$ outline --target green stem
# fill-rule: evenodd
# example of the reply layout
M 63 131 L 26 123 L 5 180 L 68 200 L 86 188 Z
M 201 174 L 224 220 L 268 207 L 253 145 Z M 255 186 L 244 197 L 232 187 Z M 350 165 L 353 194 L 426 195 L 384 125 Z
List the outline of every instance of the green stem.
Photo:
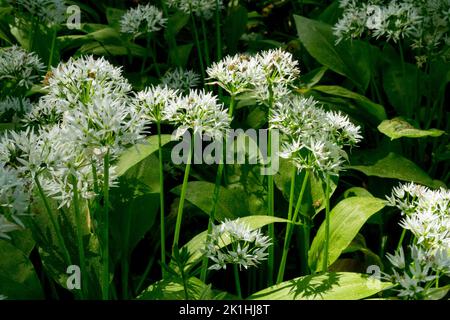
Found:
M 203 82 L 205 78 L 205 70 L 204 65 L 202 52 L 200 44 L 197 26 L 195 20 L 195 18 L 192 12 L 192 10 L 190 15 L 191 17 L 192 26 L 193 28 L 194 38 L 197 50 L 201 72 L 202 80 Z
M 274 216 L 274 184 L 273 175 L 269 174 L 267 179 L 268 185 L 268 216 Z M 274 266 L 275 245 L 271 245 L 268 250 L 268 284 L 269 286 L 273 284 Z M 272 137 L 270 127 L 268 130 L 268 142 L 267 151 L 268 159 L 270 159 L 272 155 L 271 145 L 272 143 Z M 270 114 L 273 104 L 273 91 L 270 85 L 269 87 L 269 112 Z M 274 225 L 270 223 L 269 228 L 269 235 L 271 239 L 275 242 L 275 234 Z
M 242 295 L 240 281 L 239 272 L 237 264 L 234 264 L 233 267 L 234 271 L 234 275 L 236 288 L 237 294 L 240 300 L 241 298 L 242 300 Z
M 44 204 L 44 206 L 56 235 L 58 243 L 61 248 L 63 252 L 63 256 L 67 265 L 72 265 L 72 263 L 70 255 L 64 241 L 60 227 L 57 221 L 53 215 L 52 211 L 49 204 L 41 185 L 39 180 L 37 176 L 35 176 L 34 179 L 36 185 L 38 189 L 39 194 Z
M 56 27 L 53 27 L 52 41 L 51 44 L 49 59 L 48 64 L 48 68 L 46 69 L 50 70 L 50 67 L 51 69 L 54 53 L 54 52 L 56 41 L 57 30 Z
M 157 121 L 158 145 L 159 167 L 160 196 L 160 222 L 161 242 L 160 247 L 161 245 L 161 265 L 162 277 L 165 278 L 165 271 L 164 266 L 166 262 L 166 250 L 165 243 L 166 239 L 165 230 L 165 210 L 164 187 L 164 177 L 163 158 L 161 136 L 161 126 L 160 121 Z
M 220 189 L 224 168 L 225 156 L 219 164 L 215 182 L 213 197 L 213 204 L 212 209 L 210 213 L 209 219 L 207 237 L 211 234 L 213 224 L 215 220 L 215 217 L 218 199 L 219 199 Z M 208 265 L 208 258 L 204 257 L 202 264 L 201 275 L 200 279 L 204 282 L 206 281 Z M 233 94 L 231 97 L 230 106 L 228 112 L 230 119 L 233 115 L 235 103 L 235 97 Z
M 281 262 L 277 280 L 277 284 L 283 281 L 284 274 L 285 270 L 285 265 L 287 260 L 287 256 L 292 236 L 293 227 L 295 226 L 295 223 L 297 223 L 298 217 L 306 188 L 309 177 L 309 171 L 306 171 L 303 180 L 300 192 L 295 208 L 293 216 L 290 223 L 288 223 L 286 231 L 284 244 L 283 249 L 282 264 Z
M 190 170 L 192 159 L 195 138 L 193 134 L 192 138 L 186 165 L 183 182 L 180 196 L 180 200 L 178 210 L 176 223 L 173 243 L 172 248 L 172 254 L 174 253 L 176 248 L 178 248 L 182 219 L 183 214 L 185 197 L 189 178 Z
M 325 191 L 325 223 L 325 242 L 324 255 L 322 271 L 325 272 L 328 268 L 329 245 L 330 235 L 330 198 L 329 181 L 329 177 L 330 176 L 326 175 L 325 180 L 325 186 L 326 184 Z
M 203 17 L 201 20 L 201 24 L 203 36 L 204 45 L 205 57 L 205 61 L 207 66 L 211 65 L 210 64 L 209 46 L 208 45 L 207 33 L 206 29 L 205 20 Z
M 110 167 L 109 158 L 109 149 L 104 158 L 104 171 L 103 194 L 103 204 L 104 208 L 103 213 L 103 226 L 102 230 L 103 234 L 102 257 L 102 262 L 103 266 L 102 273 L 102 290 L 103 300 L 109 300 L 110 296 L 110 284 L 109 261 L 109 165 Z
M 87 274 L 86 263 L 85 252 L 83 238 L 83 232 L 82 228 L 83 224 L 83 220 L 81 214 L 79 205 L 79 201 L 78 182 L 76 176 L 72 175 L 73 199 L 73 203 L 75 215 L 76 223 L 77 225 L 76 232 L 78 249 L 80 265 L 81 273 L 81 277 L 86 279 Z M 85 288 L 84 281 L 82 281 L 82 288 Z
M 406 233 L 406 229 L 403 229 L 401 235 L 397 246 L 397 250 L 401 250 L 400 249 L 402 246 Z

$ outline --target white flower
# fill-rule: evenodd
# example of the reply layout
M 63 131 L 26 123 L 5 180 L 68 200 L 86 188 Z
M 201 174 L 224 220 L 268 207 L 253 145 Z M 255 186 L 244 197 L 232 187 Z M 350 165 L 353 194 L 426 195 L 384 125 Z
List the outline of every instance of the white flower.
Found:
M 167 23 L 167 19 L 163 17 L 163 12 L 156 7 L 152 5 L 146 4 L 148 5 L 139 5 L 135 8 L 129 9 L 122 17 L 120 23 L 122 33 L 132 34 L 134 38 L 161 30 Z
M 6 99 L 0 102 L 0 119 L 4 119 L 3 122 L 9 122 L 13 118 L 30 112 L 32 108 L 32 104 L 29 99 L 24 98 L 10 97 L 6 97 Z M 7 119 L 4 118 L 7 117 Z
M 4 48 L 0 48 L 0 84 L 6 88 L 5 83 L 11 82 L 17 86 L 26 88 L 27 89 L 40 78 L 39 74 L 45 70 L 45 66 L 41 62 L 39 58 L 36 54 L 27 52 L 21 48 L 14 45 L 15 46 Z M 0 92 L 4 89 L 5 88 L 1 88 Z
M 191 90 L 189 94 L 178 99 L 168 107 L 167 117 L 174 120 L 172 121 L 179 126 L 177 130 L 177 136 L 180 137 L 188 130 L 192 130 L 194 134 L 205 135 L 214 138 L 223 137 L 226 132 L 229 128 L 231 120 L 227 113 L 224 109 L 223 105 L 219 103 L 217 97 L 212 95 L 212 93 L 203 91 Z
M 276 102 L 270 113 L 269 120 L 270 128 L 279 130 L 281 134 L 282 145 L 280 157 L 290 159 L 299 170 L 306 169 L 321 174 L 337 175 L 342 168 L 343 164 L 347 161 L 347 153 L 342 149 L 346 146 L 353 146 L 362 138 L 359 133 L 360 128 L 351 123 L 347 117 L 335 112 L 329 112 L 325 111 L 318 106 L 318 102 L 311 97 L 307 98 L 295 96 L 286 96 L 285 98 Z
M 201 17 L 208 20 L 212 18 L 217 8 L 217 3 L 219 6 L 219 10 L 221 10 L 223 6 L 223 0 L 167 0 L 168 5 L 177 9 L 187 14 L 191 14 L 192 13 L 199 17 Z
M 405 262 L 405 258 L 403 248 L 401 248 L 394 254 L 396 255 L 387 254 L 387 257 L 391 264 L 397 268 L 402 269 L 404 269 L 406 265 Z
M 171 71 L 167 71 L 161 80 L 161 84 L 175 90 L 179 90 L 184 93 L 189 91 L 189 90 L 198 86 L 200 81 L 200 78 L 198 74 L 190 70 L 184 70 L 181 68 L 177 68 Z
M 61 0 L 8 0 L 13 6 L 17 6 L 18 10 L 22 12 L 27 12 L 31 16 L 38 19 L 47 24 L 58 24 L 62 23 L 65 19 L 66 7 L 65 1 Z
M 267 249 L 271 244 L 269 237 L 263 235 L 260 229 L 252 230 L 249 226 L 238 219 L 234 220 L 230 220 L 226 219 L 222 224 L 214 226 L 213 229 L 206 242 L 205 249 L 205 255 L 215 263 L 208 268 L 214 270 L 226 269 L 226 264 L 235 264 L 246 269 L 253 266 L 256 266 L 266 259 L 267 255 Z M 223 246 L 227 241 L 230 245 Z
M 179 96 L 177 91 L 166 86 L 154 86 L 146 88 L 142 91 L 138 92 L 132 102 L 135 109 L 139 112 L 147 119 L 153 122 L 157 122 L 168 121 L 172 120 L 172 114 L 169 110 L 170 106 L 175 103 Z

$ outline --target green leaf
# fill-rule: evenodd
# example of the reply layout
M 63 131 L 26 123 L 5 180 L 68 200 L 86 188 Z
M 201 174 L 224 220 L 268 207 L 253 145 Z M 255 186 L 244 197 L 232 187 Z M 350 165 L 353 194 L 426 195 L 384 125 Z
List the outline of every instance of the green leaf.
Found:
M 357 103 L 363 113 L 367 113 L 371 115 L 380 122 L 386 119 L 386 113 L 384 107 L 378 104 L 373 102 L 364 96 L 349 90 L 343 87 L 337 86 L 316 86 L 311 89 L 331 95 L 347 98 L 352 100 Z
M 425 172 L 412 161 L 392 152 L 382 157 L 375 157 L 375 152 L 369 150 L 365 155 L 365 157 L 367 162 L 365 164 L 348 166 L 347 168 L 359 171 L 369 176 L 374 176 L 384 178 L 398 179 L 402 181 L 408 181 L 417 183 L 434 188 L 442 186 L 441 182 L 434 180 Z
M 312 56 L 319 62 L 337 73 L 348 77 L 361 91 L 365 91 L 368 86 L 374 64 L 371 57 L 375 56 L 373 48 L 368 44 L 364 42 L 356 40 L 351 41 L 343 41 L 336 45 L 336 38 L 333 34 L 331 26 L 327 24 L 300 16 L 295 15 L 294 18 L 300 39 L 308 52 Z
M 140 143 L 130 147 L 120 157 L 116 166 L 116 172 L 118 176 L 122 176 L 128 170 L 146 158 L 150 155 L 158 150 L 158 138 L 157 134 L 149 137 L 145 143 Z M 161 135 L 161 145 L 163 146 L 171 141 L 171 135 Z
M 163 279 L 151 285 L 140 294 L 137 299 L 140 300 L 186 300 L 186 294 L 183 283 L 180 279 Z M 212 300 L 230 298 L 232 297 L 229 293 L 212 290 L 210 285 L 207 285 L 197 278 L 191 277 L 187 282 L 187 292 L 189 300 Z
M 189 57 L 193 47 L 193 46 L 192 42 L 191 44 L 182 45 L 178 46 L 175 48 L 171 49 L 169 53 L 171 60 L 172 61 L 177 62 L 179 67 L 186 67 L 189 60 Z
M 380 281 L 363 274 L 346 272 L 341 272 L 337 273 L 330 273 L 310 275 L 297 278 L 269 287 L 250 296 L 248 300 L 357 300 L 369 297 L 391 286 L 390 283 Z
M 229 54 L 233 54 L 237 52 L 237 49 L 239 40 L 246 30 L 246 27 L 248 19 L 248 15 L 247 11 L 244 7 L 239 6 L 232 9 L 226 19 L 224 23 L 224 39 L 226 43 Z
M 216 208 L 216 219 L 220 221 L 226 218 L 230 219 L 234 219 L 252 214 L 245 191 L 244 191 L 239 188 L 228 188 L 220 187 L 219 197 Z M 204 181 L 194 181 L 188 183 L 185 199 L 200 209 L 205 213 L 209 215 L 212 209 L 212 202 L 215 186 L 215 184 Z M 171 191 L 176 195 L 180 195 L 181 191 L 181 186 L 178 186 Z
M 109 25 L 118 31 L 120 31 L 120 21 L 125 12 L 125 10 L 118 9 L 110 7 L 107 7 L 106 10 L 106 17 Z
M 20 250 L 5 240 L 0 240 L 0 292 L 8 297 L 8 299 L 25 300 L 43 299 L 43 293 L 42 288 L 33 266 L 26 255 Z
M 450 285 L 446 285 L 446 286 L 438 288 L 431 288 L 427 290 L 427 293 L 426 300 L 439 300 L 444 298 L 450 290 Z
M 389 120 L 385 120 L 378 126 L 378 130 L 382 133 L 391 138 L 392 140 L 404 137 L 411 138 L 420 138 L 429 136 L 432 137 L 438 137 L 445 133 L 444 131 L 436 129 L 421 130 L 416 128 L 400 116 Z
M 405 63 L 402 67 L 402 63 L 392 63 L 384 68 L 383 81 L 383 86 L 389 101 L 396 110 L 399 115 L 412 116 L 415 109 L 419 102 L 421 89 L 420 86 L 420 79 L 425 79 L 426 76 L 418 70 L 416 66 L 411 64 Z
M 328 257 L 328 266 L 338 259 L 340 255 L 348 246 L 358 233 L 361 228 L 368 219 L 374 214 L 381 210 L 385 205 L 385 201 L 374 197 L 350 197 L 339 202 L 330 213 L 330 235 Z M 311 269 L 317 272 L 323 271 L 323 263 L 325 244 L 325 221 L 319 229 L 312 243 L 308 256 L 308 262 Z
M 207 231 L 205 231 L 192 238 L 184 247 L 188 248 L 188 252 L 192 254 L 189 260 L 188 264 L 191 267 L 196 263 L 200 261 L 202 257 L 202 250 L 204 249 L 207 236 Z M 255 230 L 270 224 L 278 222 L 282 222 L 289 223 L 286 219 L 276 217 L 255 215 L 256 216 L 249 216 L 241 218 L 240 217 L 240 221 L 248 225 L 251 230 Z M 230 244 L 228 237 L 225 242 L 222 242 L 220 247 L 224 247 Z
M 301 80 L 305 87 L 307 88 L 311 88 L 320 82 L 320 81 L 323 77 L 328 69 L 327 67 L 323 66 L 321 67 L 313 70 L 306 74 L 301 76 Z

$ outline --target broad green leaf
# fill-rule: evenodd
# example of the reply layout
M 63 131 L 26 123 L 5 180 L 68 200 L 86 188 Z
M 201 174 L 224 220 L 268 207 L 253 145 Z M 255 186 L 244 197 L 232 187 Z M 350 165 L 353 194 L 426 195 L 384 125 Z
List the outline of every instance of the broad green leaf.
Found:
M 432 288 L 428 289 L 426 299 L 429 300 L 439 300 L 444 298 L 450 290 L 450 285 L 448 285 L 438 288 Z
M 280 283 L 253 294 L 247 300 L 358 300 L 370 297 L 391 286 L 391 283 L 383 282 L 364 274 L 345 272 L 329 273 L 304 276 Z
M 184 12 L 179 11 L 169 17 L 164 35 L 166 39 L 170 39 L 171 35 L 175 35 L 179 33 L 184 26 L 189 22 L 190 16 L 184 13 Z
M 324 86 L 314 86 L 312 89 L 320 92 L 335 96 L 347 98 L 353 100 L 362 109 L 361 111 L 369 114 L 379 121 L 382 121 L 386 119 L 386 113 L 384 107 L 378 104 L 373 102 L 364 96 L 349 90 L 343 87 L 337 86 L 331 86 L 333 85 L 328 86 L 322 85 Z
M 359 171 L 369 176 L 374 176 L 384 178 L 398 179 L 398 180 L 414 182 L 434 188 L 443 185 L 438 181 L 433 179 L 425 172 L 413 162 L 411 160 L 407 159 L 402 156 L 392 152 L 381 158 L 369 159 L 372 152 L 367 152 L 367 164 L 352 165 L 347 168 Z
M 385 120 L 378 126 L 378 130 L 382 133 L 391 138 L 392 140 L 404 137 L 409 138 L 420 138 L 429 136 L 432 137 L 438 137 L 445 133 L 444 131 L 436 129 L 421 130 L 416 128 L 400 116 L 389 120 Z
M 0 240 L 0 292 L 10 299 L 24 300 L 37 299 L 43 299 L 43 293 L 41 285 L 34 269 L 33 265 L 25 254 L 20 250 L 5 240 Z
M 398 114 L 410 117 L 413 115 L 415 109 L 419 103 L 421 87 L 420 79 L 424 79 L 427 77 L 414 65 L 406 63 L 405 64 L 399 63 L 391 63 L 384 69 L 383 80 L 383 84 L 384 90 L 390 102 L 397 112 Z
M 246 30 L 246 27 L 248 18 L 248 14 L 246 9 L 241 6 L 232 9 L 226 19 L 224 23 L 224 30 L 225 34 L 224 39 L 227 45 L 227 49 L 230 54 L 233 54 L 237 52 L 237 48 L 239 40 Z
M 140 143 L 130 147 L 121 155 L 116 166 L 116 172 L 118 176 L 122 176 L 125 172 L 138 163 L 146 158 L 150 155 L 158 150 L 158 135 L 153 135 L 148 138 L 145 143 Z M 171 135 L 161 135 L 161 142 L 162 146 L 163 146 L 171 141 Z
M 240 188 L 228 188 L 220 187 L 219 197 L 216 208 L 216 219 L 220 221 L 226 218 L 233 219 L 244 216 L 247 216 L 255 213 L 250 211 L 250 206 L 245 191 Z M 204 181 L 194 181 L 188 183 L 185 199 L 209 215 L 212 209 L 213 203 L 212 201 L 215 187 L 215 184 Z M 174 194 L 180 195 L 181 188 L 179 186 L 171 190 Z
M 193 266 L 196 263 L 202 258 L 202 250 L 204 249 L 207 236 L 207 231 L 204 231 L 196 236 L 188 242 L 185 246 L 188 250 L 188 252 L 192 254 L 189 260 L 189 265 Z M 287 223 L 288 221 L 285 219 L 269 216 L 262 216 L 256 215 L 254 216 L 249 216 L 241 218 L 240 217 L 240 221 L 247 224 L 251 230 L 255 230 L 263 227 L 270 224 L 278 222 L 283 222 Z M 224 247 L 230 244 L 228 237 L 224 242 L 221 243 L 221 247 Z
M 368 219 L 374 214 L 381 210 L 385 205 L 385 201 L 374 197 L 350 197 L 339 202 L 330 213 L 330 235 L 328 257 L 328 266 L 332 264 L 348 246 L 358 233 L 361 228 Z M 308 256 L 308 262 L 311 269 L 317 272 L 323 271 L 323 264 L 325 244 L 325 220 L 320 227 L 312 243 Z
M 140 294 L 137 299 L 141 300 L 211 300 L 233 298 L 229 293 L 212 290 L 210 285 L 207 285 L 197 278 L 193 277 L 187 281 L 187 292 L 188 296 L 187 298 L 183 283 L 180 279 L 163 279 L 151 285 Z
M 175 48 L 170 50 L 169 55 L 171 59 L 171 61 L 177 62 L 179 67 L 186 67 L 189 60 L 189 57 L 193 47 L 192 43 L 184 45 L 180 45 Z
M 321 67 L 313 70 L 306 74 L 301 76 L 301 80 L 305 87 L 307 88 L 311 88 L 320 82 L 320 81 L 323 77 L 328 69 L 327 67 L 323 66 Z
M 331 26 L 327 24 L 300 16 L 295 15 L 294 18 L 300 39 L 311 56 L 312 56 L 319 62 L 337 73 L 348 77 L 361 91 L 365 91 L 369 83 L 373 66 L 372 56 L 375 56 L 374 49 L 368 44 L 364 42 L 356 40 L 352 41 L 343 41 L 336 45 L 336 38 L 333 34 Z
M 119 31 L 120 29 L 120 21 L 122 17 L 126 11 L 124 10 L 114 8 L 110 7 L 107 7 L 106 10 L 106 17 L 109 25 L 115 29 Z

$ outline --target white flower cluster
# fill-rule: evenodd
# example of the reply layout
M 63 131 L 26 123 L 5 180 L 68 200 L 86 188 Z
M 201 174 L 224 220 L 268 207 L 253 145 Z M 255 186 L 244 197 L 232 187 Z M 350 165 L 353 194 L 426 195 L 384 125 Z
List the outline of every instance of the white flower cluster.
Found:
M 312 97 L 308 98 L 296 96 L 290 96 L 289 98 L 277 102 L 270 114 L 269 122 L 270 128 L 279 130 L 283 144 L 280 156 L 291 160 L 299 170 L 311 170 L 322 175 L 337 175 L 342 168 L 343 163 L 348 159 L 344 147 L 356 145 L 362 138 L 359 127 L 350 122 L 348 117 L 339 113 L 331 111 L 324 111 Z
M 4 101 L 0 101 L 0 122 L 10 122 L 12 118 L 25 114 L 30 112 L 32 108 L 32 104 L 29 99 L 23 98 L 12 97 L 8 96 Z
M 377 39 L 381 37 L 396 42 L 402 39 L 406 39 L 410 40 L 412 48 L 418 50 L 418 59 L 422 60 L 429 56 L 438 56 L 444 54 L 448 59 L 450 55 L 448 52 L 450 32 L 450 1 L 446 0 L 393 0 L 395 1 L 375 0 L 366 1 L 358 0 L 341 0 L 340 5 L 343 10 L 343 15 L 334 26 L 334 33 L 338 38 L 338 42 L 343 39 L 354 38 L 358 38 L 367 32 L 371 36 Z
M 198 86 L 200 82 L 200 76 L 196 73 L 190 70 L 185 70 L 181 68 L 176 68 L 176 69 L 169 71 L 165 73 L 161 80 L 162 85 L 164 85 L 172 89 L 179 90 L 184 93 L 188 92 L 189 90 Z
M 205 135 L 212 138 L 219 139 L 225 135 L 230 126 L 231 118 L 225 110 L 223 104 L 219 103 L 218 99 L 210 92 L 206 92 L 203 90 L 192 90 L 186 95 L 180 97 L 168 106 L 167 112 L 167 116 L 172 122 L 178 126 L 176 134 L 177 138 L 183 136 L 186 131 L 191 130 L 194 135 Z
M 25 181 L 19 177 L 18 171 L 14 169 L 10 169 L 0 165 L 0 238 L 4 238 L 9 239 L 8 233 L 24 227 L 20 217 L 27 214 L 30 195 L 27 191 Z
M 219 10 L 221 10 L 223 6 L 223 0 L 167 0 L 168 5 L 181 11 L 187 14 L 191 14 L 192 13 L 198 16 L 208 20 L 212 18 L 217 8 L 217 4 L 219 6 Z
M 214 226 L 211 233 L 207 239 L 205 252 L 206 256 L 215 263 L 208 268 L 214 270 L 226 269 L 226 264 L 234 264 L 246 269 L 250 267 L 256 266 L 266 259 L 267 255 L 267 250 L 271 243 L 269 237 L 263 235 L 260 229 L 252 230 L 249 226 L 238 219 L 234 220 L 227 220 L 227 219 L 219 225 Z M 223 245 L 229 243 L 229 245 Z
M 10 3 L 18 8 L 18 10 L 26 13 L 31 16 L 40 20 L 46 24 L 59 24 L 63 22 L 65 18 L 65 14 L 67 9 L 65 1 L 61 0 L 9 0 Z
M 156 7 L 152 5 L 146 4 L 148 5 L 139 5 L 135 8 L 129 9 L 122 17 L 120 23 L 122 33 L 126 33 L 130 34 L 135 38 L 136 38 L 142 35 L 147 35 L 154 32 L 161 30 L 167 24 L 167 19 L 163 17 L 163 12 Z
M 103 160 L 107 154 L 112 163 L 120 154 L 124 147 L 135 143 L 143 137 L 148 120 L 133 106 L 132 99 L 129 95 L 131 87 L 123 77 L 120 70 L 103 59 L 96 60 L 90 56 L 60 64 L 47 78 L 48 84 L 48 93 L 32 111 L 28 119 L 40 124 L 37 131 L 30 129 L 32 122 L 27 130 L 19 133 L 11 133 L 0 141 L 0 162 L 16 168 L 32 184 L 38 178 L 47 195 L 57 200 L 61 206 L 70 206 L 74 195 L 74 186 L 77 187 L 79 195 L 86 200 L 95 196 L 95 185 L 101 190 L 103 179 Z M 113 185 L 116 178 L 113 167 L 110 168 L 109 183 Z M 48 122 L 49 113 L 53 115 L 54 122 Z
M 108 98 L 112 100 L 119 100 L 126 99 L 128 94 L 131 90 L 131 86 L 127 80 L 123 77 L 121 69 L 112 65 L 102 57 L 97 59 L 92 56 L 87 56 L 76 59 L 72 58 L 67 62 L 61 64 L 48 73 L 44 81 L 48 94 L 41 99 L 37 107 L 33 109 L 27 120 L 29 123 L 52 124 L 60 121 L 64 112 L 76 109 L 82 105 L 79 104 L 88 105 L 93 101 Z
M 40 77 L 40 73 L 44 71 L 45 67 L 42 63 L 37 55 L 33 53 L 30 53 L 15 45 L 11 47 L 0 48 L 0 83 L 2 87 L 7 85 L 5 83 L 11 82 L 17 86 L 27 88 L 31 87 Z
M 154 87 L 149 87 L 137 93 L 135 99 L 133 100 L 134 108 L 150 121 L 153 122 L 164 122 L 172 120 L 173 112 L 170 106 L 175 103 L 179 96 L 177 91 L 166 86 L 152 86 Z
M 412 183 L 407 183 L 393 189 L 392 195 L 388 199 L 389 204 L 398 208 L 404 216 L 401 222 L 401 226 L 406 229 L 411 231 L 417 240 L 417 244 L 419 244 L 428 250 L 437 250 L 441 248 L 446 248 L 450 251 L 450 191 L 443 188 L 438 190 L 434 190 Z
M 432 293 L 433 283 L 442 275 L 450 276 L 450 259 L 448 251 L 442 249 L 432 252 L 425 250 L 421 247 L 413 244 L 410 248 L 410 258 L 406 260 L 403 248 L 400 248 L 394 255 L 388 254 L 386 255 L 392 266 L 392 275 L 384 274 L 384 278 L 399 287 L 396 291 L 398 292 L 398 296 L 405 299 L 425 299 Z
M 289 93 L 289 88 L 299 75 L 298 62 L 294 60 L 291 54 L 280 49 L 274 49 L 261 52 L 254 56 L 240 54 L 233 56 L 228 56 L 213 65 L 207 69 L 207 73 L 213 84 L 217 84 L 232 95 L 236 95 L 245 92 L 251 92 L 260 102 L 269 104 L 275 100 L 284 96 Z

